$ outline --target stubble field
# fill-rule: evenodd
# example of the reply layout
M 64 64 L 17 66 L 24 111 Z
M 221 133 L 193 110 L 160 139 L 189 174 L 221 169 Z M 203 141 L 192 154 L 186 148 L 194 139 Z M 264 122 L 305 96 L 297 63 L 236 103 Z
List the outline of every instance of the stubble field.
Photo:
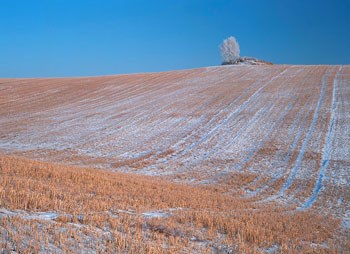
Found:
M 77 78 L 0 79 L 0 248 L 5 252 L 105 252 L 158 253 L 162 252 L 253 253 L 298 253 L 302 252 L 327 253 L 349 252 L 350 202 L 350 66 L 303 66 L 275 65 L 271 66 L 223 66 L 171 72 Z

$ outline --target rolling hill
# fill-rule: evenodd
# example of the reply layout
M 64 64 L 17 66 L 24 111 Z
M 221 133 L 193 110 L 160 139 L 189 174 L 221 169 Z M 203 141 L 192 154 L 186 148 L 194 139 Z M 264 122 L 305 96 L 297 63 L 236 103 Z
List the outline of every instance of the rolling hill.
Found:
M 340 222 L 338 236 L 349 237 L 350 218 L 350 66 L 307 66 L 279 65 L 233 66 L 229 65 L 170 72 L 106 76 L 101 77 L 0 79 L 0 152 L 4 158 L 27 158 L 66 166 L 71 165 L 98 169 L 105 174 L 112 172 L 125 173 L 139 177 L 146 175 L 167 183 L 189 186 L 196 188 L 208 188 L 212 191 L 238 198 L 255 205 L 274 205 L 296 213 L 315 212 L 329 215 Z M 256 252 L 282 251 L 282 243 L 272 243 L 267 247 L 257 247 Z M 319 241 L 316 251 L 330 251 L 324 243 Z M 346 239 L 342 250 L 350 245 Z

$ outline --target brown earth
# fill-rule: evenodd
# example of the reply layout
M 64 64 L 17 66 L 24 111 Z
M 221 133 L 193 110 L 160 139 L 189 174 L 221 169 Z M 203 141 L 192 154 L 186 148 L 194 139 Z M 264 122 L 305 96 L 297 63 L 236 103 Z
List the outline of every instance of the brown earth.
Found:
M 349 229 L 350 171 L 350 66 L 314 66 L 264 65 L 258 66 L 223 66 L 171 72 L 76 78 L 0 79 L 0 151 L 2 155 L 2 170 L 1 207 L 6 208 L 6 214 L 19 210 L 25 213 L 51 211 L 64 214 L 75 214 L 91 190 L 107 184 L 100 179 L 122 177 L 119 183 L 135 177 L 135 184 L 142 186 L 149 195 L 147 199 L 166 200 L 163 207 L 155 201 L 146 201 L 134 193 L 118 209 L 136 206 L 133 200 L 141 200 L 136 212 L 183 207 L 190 214 L 173 215 L 151 225 L 132 219 L 142 229 L 128 228 L 139 234 L 148 234 L 150 229 L 165 236 L 164 241 L 152 241 L 148 236 L 142 239 L 144 250 L 151 252 L 147 244 L 166 252 L 171 250 L 170 246 L 186 252 L 191 248 L 202 251 L 223 248 L 244 252 L 281 252 L 303 250 L 313 252 L 335 252 L 348 250 Z M 101 209 L 111 212 L 111 202 L 126 195 L 134 186 L 124 186 L 124 195 L 110 187 L 103 191 L 103 200 L 91 198 L 92 202 L 102 202 L 101 207 L 91 203 L 80 212 L 85 214 L 87 209 L 96 214 Z M 25 222 L 24 216 L 12 216 L 13 221 L 6 223 L 7 214 L 0 225 L 1 234 L 15 234 L 17 240 L 5 247 L 11 248 L 23 240 L 20 236 L 27 233 L 13 229 Z M 67 177 L 68 172 L 84 175 L 84 169 L 66 167 L 70 165 L 104 169 L 87 171 L 96 182 L 81 188 L 83 184 Z M 217 209 L 203 201 L 209 209 L 193 206 L 207 190 L 216 200 L 230 195 L 235 201 L 223 200 Z M 329 216 L 323 228 L 332 234 L 319 233 L 313 236 L 304 226 L 317 231 L 312 216 Z M 257 209 L 264 219 L 253 217 L 251 222 L 245 214 L 237 218 L 241 206 Z M 48 246 L 60 250 L 51 235 L 63 226 L 51 221 Z M 50 203 L 50 186 L 70 198 Z M 12 155 L 59 164 L 44 164 L 6 155 Z M 148 191 L 147 186 L 159 184 L 164 191 Z M 84 247 L 89 235 L 77 232 Z M 176 204 L 168 195 L 174 196 L 188 201 Z M 286 226 L 301 233 L 282 234 Z M 29 230 L 44 224 L 40 221 L 31 223 Z M 46 183 L 50 185 L 34 189 L 35 182 Z M 245 230 L 256 227 L 256 233 L 236 233 Z M 217 220 L 209 214 L 218 212 L 224 214 Z M 182 188 L 198 194 L 187 197 Z M 74 183 L 78 184 L 77 197 L 70 193 L 75 188 Z M 201 238 L 201 242 L 188 240 L 194 235 Z M 193 230 L 189 234 L 173 232 L 179 230 Z M 41 174 L 31 173 L 36 164 Z M 287 223 L 282 227 L 273 225 L 276 217 L 276 223 Z M 56 174 L 48 178 L 46 174 L 56 170 Z M 91 220 L 81 225 L 89 225 L 96 222 Z M 116 229 L 111 226 L 105 232 L 111 232 Z M 134 174 L 120 175 L 114 171 Z M 181 241 L 168 243 L 170 238 Z M 194 214 L 191 209 L 198 209 L 199 214 Z M 20 189 L 23 196 L 15 197 Z M 233 234 L 228 233 L 231 227 L 235 228 Z M 132 240 L 124 239 L 125 243 L 132 244 Z M 104 222 L 105 216 L 95 221 Z M 109 244 L 100 242 L 104 249 Z M 286 212 L 279 217 L 280 209 Z M 264 225 L 268 233 L 262 233 Z M 288 243 L 287 237 L 295 239 Z M 99 230 L 105 230 L 99 223 Z

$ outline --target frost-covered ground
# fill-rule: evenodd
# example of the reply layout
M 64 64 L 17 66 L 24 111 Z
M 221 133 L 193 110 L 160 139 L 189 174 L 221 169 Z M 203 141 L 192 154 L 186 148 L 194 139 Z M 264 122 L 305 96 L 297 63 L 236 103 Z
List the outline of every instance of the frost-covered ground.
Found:
M 0 79 L 0 151 L 10 154 L 17 154 L 36 159 L 105 168 L 112 170 L 152 175 L 163 175 L 176 180 L 181 175 L 181 180 L 195 184 L 220 183 L 227 184 L 224 180 L 237 173 L 256 174 L 255 180 L 238 186 L 246 197 L 258 197 L 263 202 L 273 200 L 294 204 L 302 210 L 315 206 L 333 211 L 344 217 L 344 225 L 349 225 L 350 189 L 350 66 L 301 66 L 275 65 L 271 66 L 223 66 L 171 72 L 82 78 L 42 79 Z

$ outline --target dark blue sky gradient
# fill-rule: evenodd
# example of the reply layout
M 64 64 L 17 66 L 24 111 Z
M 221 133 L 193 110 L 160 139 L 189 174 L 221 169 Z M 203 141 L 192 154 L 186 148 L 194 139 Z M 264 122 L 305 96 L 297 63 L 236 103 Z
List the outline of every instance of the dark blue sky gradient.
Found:
M 241 56 L 252 56 L 276 63 L 291 64 L 350 64 L 350 0 L 330 0 L 308 1 L 302 0 L 255 0 L 230 1 L 216 0 L 175 0 L 171 1 L 95 0 L 0 0 L 0 77 L 47 77 L 97 75 L 172 70 L 217 65 L 221 63 L 218 46 L 223 39 L 231 35 L 236 37 L 241 47 Z

